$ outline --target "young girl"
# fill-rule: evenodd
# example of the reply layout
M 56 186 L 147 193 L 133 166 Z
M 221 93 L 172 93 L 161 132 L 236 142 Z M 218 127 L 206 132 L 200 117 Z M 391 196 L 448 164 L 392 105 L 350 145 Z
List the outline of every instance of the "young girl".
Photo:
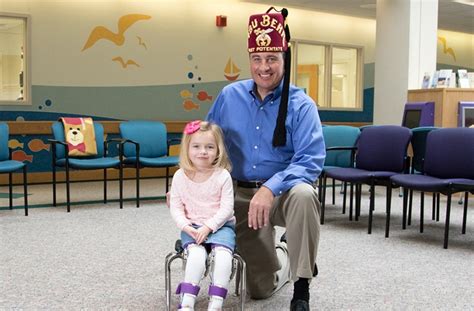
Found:
M 233 214 L 233 185 L 229 171 L 231 167 L 224 144 L 222 131 L 217 125 L 202 121 L 192 121 L 185 126 L 180 153 L 180 169 L 174 174 L 170 194 L 170 211 L 173 219 L 181 230 L 181 238 L 187 257 L 184 281 L 179 284 L 176 293 L 181 295 L 181 301 L 178 310 L 194 310 L 195 299 L 200 289 L 199 283 L 205 272 L 208 250 L 212 250 L 214 257 L 214 265 L 211 274 L 212 283 L 209 288 L 210 300 L 208 310 L 221 310 L 230 279 L 233 255 L 235 244 L 235 218 Z

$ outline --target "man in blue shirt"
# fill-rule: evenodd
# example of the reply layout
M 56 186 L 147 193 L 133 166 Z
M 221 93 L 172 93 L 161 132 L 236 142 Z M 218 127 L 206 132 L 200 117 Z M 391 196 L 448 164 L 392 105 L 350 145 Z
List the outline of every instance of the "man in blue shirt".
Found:
M 288 263 L 279 262 L 275 247 L 275 225 L 285 227 L 289 259 L 290 278 L 294 285 L 294 293 L 289 310 L 309 310 L 309 283 L 316 271 L 315 264 L 319 240 L 320 222 L 320 204 L 313 185 L 321 172 L 325 156 L 325 148 L 319 116 L 314 101 L 301 90 L 289 84 L 291 56 L 288 46 L 289 32 L 283 21 L 288 13 L 285 9 L 280 13 L 271 13 L 252 15 L 249 22 L 249 54 L 252 79 L 236 82 L 223 88 L 209 112 L 207 119 L 220 125 L 224 133 L 226 145 L 233 165 L 232 176 L 235 181 L 235 206 L 237 241 L 237 248 L 247 264 L 247 274 L 248 290 L 252 298 L 261 299 L 269 297 L 288 281 Z

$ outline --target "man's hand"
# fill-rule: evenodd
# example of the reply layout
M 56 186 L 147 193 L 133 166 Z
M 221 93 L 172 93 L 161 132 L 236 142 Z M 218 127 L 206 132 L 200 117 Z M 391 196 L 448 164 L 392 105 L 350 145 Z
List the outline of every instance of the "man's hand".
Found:
M 248 216 L 248 224 L 250 228 L 257 230 L 263 227 L 268 225 L 269 221 L 270 212 L 273 205 L 274 196 L 271 190 L 263 186 L 257 191 L 253 197 L 250 202 Z
M 208 227 L 205 225 L 202 226 L 196 230 L 196 235 L 195 239 L 197 244 L 199 245 L 203 243 L 207 238 L 207 237 L 212 230 Z

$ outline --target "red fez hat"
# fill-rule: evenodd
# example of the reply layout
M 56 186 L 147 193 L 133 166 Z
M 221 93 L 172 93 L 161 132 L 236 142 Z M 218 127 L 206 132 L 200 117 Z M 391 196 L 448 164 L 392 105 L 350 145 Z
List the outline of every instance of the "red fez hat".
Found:
M 291 66 L 291 49 L 288 44 L 290 37 L 289 27 L 285 22 L 288 15 L 288 10 L 284 8 L 278 12 L 274 7 L 270 7 L 265 14 L 258 14 L 250 16 L 248 30 L 248 53 L 269 52 L 285 52 L 284 78 L 280 104 L 273 137 L 272 144 L 275 147 L 286 145 L 286 128 L 285 124 L 287 115 L 289 92 L 289 85 Z M 278 13 L 268 13 L 273 10 Z
M 285 52 L 288 47 L 285 31 L 285 21 L 284 16 L 280 13 L 267 13 L 263 14 L 257 14 L 250 16 L 248 28 L 248 53 L 261 52 Z

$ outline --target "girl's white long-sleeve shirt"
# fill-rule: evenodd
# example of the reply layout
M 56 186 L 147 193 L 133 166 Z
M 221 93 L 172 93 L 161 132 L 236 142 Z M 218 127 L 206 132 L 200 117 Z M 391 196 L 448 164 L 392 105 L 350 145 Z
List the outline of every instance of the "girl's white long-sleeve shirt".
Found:
M 231 220 L 235 222 L 234 211 L 234 199 L 232 178 L 229 172 L 225 169 L 217 168 L 209 178 L 204 182 L 197 183 L 193 181 L 185 174 L 184 170 L 180 169 L 174 174 L 170 193 L 170 212 L 179 229 L 183 229 L 187 225 L 195 224 L 200 225 L 205 225 L 215 232 L 224 225 L 227 221 Z

